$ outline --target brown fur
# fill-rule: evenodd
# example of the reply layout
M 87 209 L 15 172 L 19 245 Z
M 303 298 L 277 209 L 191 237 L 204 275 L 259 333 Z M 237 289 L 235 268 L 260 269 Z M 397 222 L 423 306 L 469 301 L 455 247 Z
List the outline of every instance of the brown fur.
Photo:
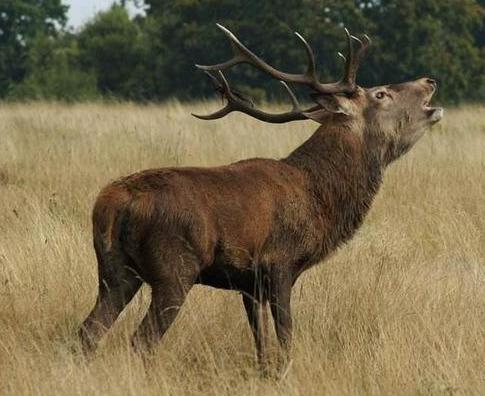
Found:
M 85 350 L 91 350 L 106 329 L 110 326 L 144 281 L 152 286 L 152 302 L 147 315 L 134 337 L 135 348 L 147 348 L 159 340 L 173 321 L 189 290 L 196 283 L 242 292 L 244 305 L 254 334 L 260 361 L 264 359 L 264 323 L 259 319 L 265 304 L 269 302 L 280 344 L 286 349 L 290 347 L 291 335 L 290 294 L 292 286 L 301 273 L 324 258 L 351 237 L 361 224 L 382 181 L 383 172 L 387 164 L 409 149 L 435 120 L 421 104 L 433 94 L 435 83 L 423 79 L 399 85 L 358 90 L 352 97 L 334 95 L 316 98 L 323 108 L 311 117 L 322 124 L 310 138 L 283 160 L 263 159 L 249 159 L 225 166 L 210 168 L 168 168 L 147 170 L 123 178 L 109 185 L 100 193 L 93 211 L 94 244 L 98 260 L 100 290 L 96 306 L 82 326 L 81 336 Z M 376 89 L 387 92 L 392 99 L 385 103 L 375 98 Z M 344 113 L 323 107 L 330 100 L 337 104 L 336 109 L 346 108 Z

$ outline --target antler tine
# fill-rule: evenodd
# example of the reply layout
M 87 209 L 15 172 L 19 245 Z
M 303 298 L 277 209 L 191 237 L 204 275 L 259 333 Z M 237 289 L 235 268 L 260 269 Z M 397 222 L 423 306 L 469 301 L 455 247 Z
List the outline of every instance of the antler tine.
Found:
M 347 53 L 345 65 L 345 70 L 342 82 L 351 86 L 356 83 L 354 78 L 353 80 L 353 72 L 355 60 L 355 55 L 353 42 L 354 36 L 352 36 L 347 28 L 344 28 L 347 40 Z
M 228 82 L 223 73 L 221 70 L 218 70 L 218 75 L 221 81 L 222 86 L 224 91 L 223 91 L 228 98 L 234 98 L 234 97 Z
M 217 81 L 218 88 L 227 102 L 225 107 L 209 115 L 199 115 L 192 113 L 194 117 L 204 120 L 212 120 L 221 118 L 232 112 L 237 111 L 247 114 L 259 120 L 271 123 L 284 123 L 299 120 L 306 120 L 307 118 L 303 113 L 299 106 L 298 100 L 286 83 L 282 82 L 290 96 L 293 106 L 292 110 L 284 113 L 274 114 L 264 112 L 249 105 L 247 100 L 244 101 L 233 93 L 222 71 L 218 70 L 218 77 L 216 77 L 209 72 L 205 72 L 213 81 Z
M 280 82 L 286 90 L 290 97 L 292 104 L 292 111 L 301 111 L 300 105 L 294 93 L 290 88 L 286 82 L 282 81 L 280 81 Z
M 325 84 L 321 84 L 316 80 L 315 61 L 314 54 L 306 41 L 301 35 L 297 35 L 299 39 L 303 42 L 309 60 L 309 64 L 307 72 L 303 74 L 295 74 L 282 72 L 274 68 L 256 55 L 239 41 L 239 40 L 230 30 L 219 24 L 217 25 L 229 39 L 235 53 L 233 58 L 225 62 L 214 65 L 196 65 L 196 67 L 202 70 L 208 71 L 225 70 L 237 64 L 244 63 L 249 63 L 277 80 L 281 80 L 290 83 L 297 83 L 309 86 L 315 90 L 326 94 Z
M 308 63 L 307 73 L 306 73 L 311 79 L 317 83 L 318 83 L 317 79 L 316 70 L 316 62 L 314 53 L 307 41 L 306 41 L 302 35 L 297 32 L 294 33 L 297 37 L 303 44 L 305 48 L 309 62 Z
M 223 98 L 223 88 L 220 82 L 212 73 L 208 71 L 204 71 L 204 72 L 211 80 L 215 88 L 214 90 L 220 94 Z
M 222 72 L 218 71 L 219 78 L 218 78 L 208 71 L 205 71 L 205 73 L 212 81 L 216 87 L 216 89 L 221 95 L 223 99 L 225 98 L 228 102 L 225 107 L 215 112 L 208 115 L 199 115 L 192 113 L 194 117 L 204 120 L 212 120 L 221 118 L 233 111 L 230 105 L 232 101 L 233 97 L 230 87 Z
M 191 113 L 191 115 L 199 119 L 204 120 L 213 120 L 222 118 L 231 112 L 233 110 L 229 110 L 227 106 L 220 110 L 215 112 L 208 115 L 200 115 L 193 113 Z
M 195 66 L 200 69 L 206 71 L 211 71 L 224 70 L 229 68 L 237 64 L 246 62 L 251 63 L 247 55 L 249 53 L 254 56 L 256 56 L 241 43 L 233 33 L 223 26 L 217 22 L 216 26 L 224 32 L 229 39 L 232 47 L 235 53 L 234 57 L 227 61 L 219 64 L 213 65 L 202 65 L 196 64 Z
M 346 27 L 345 30 L 347 38 L 348 52 L 347 57 L 342 56 L 346 61 L 345 69 L 345 73 L 341 83 L 347 84 L 350 90 L 355 90 L 357 73 L 361 61 L 366 53 L 371 42 L 370 38 L 366 35 L 363 35 L 364 41 L 353 35 L 352 36 Z M 359 44 L 359 48 L 355 52 L 353 41 L 355 41 Z
M 357 36 L 353 35 L 351 35 L 351 38 L 356 41 L 362 46 L 363 44 L 362 40 L 360 40 Z
M 225 70 L 235 65 L 242 63 L 248 63 L 262 69 L 270 74 L 270 71 L 279 72 L 258 57 L 242 43 L 240 41 L 232 32 L 221 24 L 217 23 L 217 27 L 227 36 L 233 49 L 234 55 L 231 59 L 225 62 L 213 65 L 200 65 L 196 64 L 195 66 L 201 70 L 210 71 Z
M 367 53 L 372 42 L 371 38 L 366 34 L 364 34 L 363 37 L 362 45 L 359 51 L 360 59 L 361 59 L 366 56 Z

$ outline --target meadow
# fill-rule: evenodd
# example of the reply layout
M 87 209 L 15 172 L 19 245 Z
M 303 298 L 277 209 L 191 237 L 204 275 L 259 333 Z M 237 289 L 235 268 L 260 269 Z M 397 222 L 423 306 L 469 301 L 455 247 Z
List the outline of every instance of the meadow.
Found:
M 260 123 L 242 115 L 232 115 L 216 122 L 202 122 L 190 116 L 190 111 L 204 112 L 219 105 L 215 103 L 184 105 L 175 102 L 160 106 L 110 105 L 13 104 L 0 106 L 0 395 L 431 395 L 485 394 L 485 107 L 471 106 L 446 111 L 444 120 L 425 136 L 412 151 L 388 169 L 383 186 L 365 222 L 354 239 L 325 261 L 300 277 L 293 291 L 295 334 L 291 365 L 283 379 L 260 377 L 255 363 L 253 342 L 238 293 L 195 286 L 182 310 L 149 362 L 143 362 L 129 347 L 129 338 L 147 308 L 148 295 L 146 286 L 125 311 L 91 362 L 86 361 L 80 353 L 76 337 L 77 328 L 92 307 L 97 289 L 96 263 L 91 240 L 90 211 L 98 191 L 111 180 L 141 169 L 171 165 L 217 165 L 255 156 L 281 158 L 306 139 L 318 126 L 311 121 L 277 126 Z

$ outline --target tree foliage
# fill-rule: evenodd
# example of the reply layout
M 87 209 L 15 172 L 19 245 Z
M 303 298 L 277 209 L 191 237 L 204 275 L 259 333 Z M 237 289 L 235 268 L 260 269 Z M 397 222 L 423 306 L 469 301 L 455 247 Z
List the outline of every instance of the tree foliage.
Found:
M 79 64 L 79 51 L 76 39 L 70 35 L 64 35 L 61 39 L 55 40 L 51 37 L 45 36 L 39 36 L 32 42 L 27 55 L 27 77 L 18 84 L 14 85 L 8 94 L 8 98 L 17 100 L 26 99 L 36 99 L 59 100 L 71 102 L 79 100 L 91 100 L 99 97 L 96 76 L 93 72 L 82 71 Z
M 302 34 L 316 51 L 321 81 L 337 80 L 342 73 L 343 63 L 336 53 L 345 49 L 344 25 L 354 33 L 367 32 L 373 39 L 372 49 L 359 74 L 359 83 L 365 86 L 402 81 L 428 75 L 441 81 L 440 95 L 443 101 L 455 102 L 485 99 L 485 0 L 332 0 L 208 0 L 145 0 L 146 15 L 131 18 L 125 9 L 126 1 L 119 1 L 108 10 L 97 15 L 76 33 L 69 33 L 64 30 L 66 7 L 58 0 L 3 0 L 0 7 L 0 97 L 42 97 L 72 100 L 90 98 L 98 95 L 134 100 L 162 100 L 174 96 L 184 99 L 193 99 L 210 93 L 209 83 L 201 72 L 195 70 L 194 63 L 210 64 L 227 60 L 232 55 L 228 40 L 215 24 L 220 23 L 228 27 L 250 48 L 268 62 L 281 70 L 299 72 L 306 69 L 306 56 L 301 44 L 293 34 L 295 30 Z M 279 85 L 248 65 L 239 65 L 226 73 L 232 83 L 256 98 L 271 98 L 285 94 Z M 141 4 L 140 0 L 130 0 L 132 4 Z
M 78 36 L 78 41 L 80 52 L 79 60 L 83 70 L 94 73 L 97 77 L 97 85 L 100 92 L 105 95 L 123 98 L 135 99 L 143 94 L 143 84 L 142 75 L 147 72 L 143 66 L 143 61 L 146 55 L 146 48 L 140 27 L 131 20 L 125 7 L 114 4 L 109 11 L 100 13 L 82 29 Z
M 63 27 L 66 21 L 66 16 L 67 6 L 63 5 L 60 0 L 2 0 L 0 3 L 0 96 L 6 96 L 12 85 L 20 82 L 26 77 L 27 61 L 27 55 L 32 41 L 39 35 L 55 36 L 59 28 Z

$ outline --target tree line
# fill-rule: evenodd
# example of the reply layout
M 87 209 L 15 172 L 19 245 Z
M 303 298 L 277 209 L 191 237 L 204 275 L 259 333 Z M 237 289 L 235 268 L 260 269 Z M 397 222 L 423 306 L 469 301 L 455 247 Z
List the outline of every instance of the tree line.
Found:
M 210 82 L 194 68 L 194 63 L 209 64 L 227 60 L 233 54 L 225 37 L 214 25 L 220 23 L 232 30 L 251 49 L 271 64 L 282 70 L 296 72 L 305 71 L 306 61 L 304 50 L 293 31 L 301 33 L 316 51 L 321 81 L 335 81 L 341 75 L 343 63 L 336 53 L 345 49 L 344 25 L 355 34 L 366 32 L 373 40 L 372 49 L 359 74 L 359 83 L 364 86 L 401 81 L 428 75 L 441 81 L 440 99 L 449 103 L 485 100 L 485 0 L 223 0 L 132 0 L 145 8 L 145 13 L 131 18 L 126 9 L 127 0 L 115 2 L 109 10 L 99 13 L 76 31 L 66 28 L 68 7 L 59 0 L 2 0 L 0 7 L 0 100 L 27 100 L 38 99 L 76 101 L 104 98 L 139 101 L 159 101 L 174 97 L 187 101 L 210 94 Z M 226 74 L 231 82 L 243 92 L 257 99 L 272 99 L 284 94 L 278 84 L 247 65 L 238 65 Z

